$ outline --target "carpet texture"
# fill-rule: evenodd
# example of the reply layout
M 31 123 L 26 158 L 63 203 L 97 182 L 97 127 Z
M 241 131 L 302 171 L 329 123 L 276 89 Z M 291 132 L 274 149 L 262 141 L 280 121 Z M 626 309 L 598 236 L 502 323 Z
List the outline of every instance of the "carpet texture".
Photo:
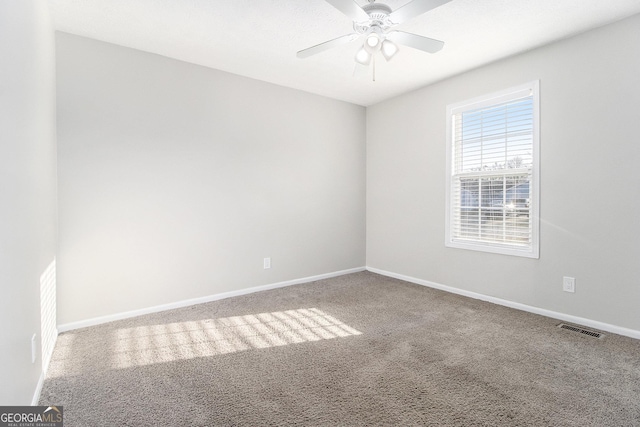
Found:
M 59 336 L 39 404 L 64 405 L 65 426 L 264 426 L 287 425 L 366 426 L 640 426 L 640 341 L 607 333 L 601 340 L 555 327 L 559 321 L 365 272 L 203 304 L 72 331 Z

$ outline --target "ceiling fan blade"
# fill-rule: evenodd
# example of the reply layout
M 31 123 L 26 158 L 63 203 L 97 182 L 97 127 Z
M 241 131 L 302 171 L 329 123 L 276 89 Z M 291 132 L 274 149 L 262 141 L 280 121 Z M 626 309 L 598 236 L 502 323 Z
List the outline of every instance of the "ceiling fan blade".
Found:
M 324 0 L 326 1 L 352 20 L 360 22 L 369 20 L 369 15 L 353 0 Z
M 433 39 L 418 35 L 399 31 L 392 31 L 385 36 L 390 40 L 397 43 L 430 53 L 434 53 L 439 51 L 444 47 L 444 42 L 439 40 Z
M 413 0 L 389 14 L 389 19 L 394 23 L 399 24 L 403 23 L 415 17 L 451 1 L 452 0 Z
M 346 35 L 325 42 L 302 50 L 297 52 L 297 58 L 306 58 L 324 51 L 340 45 L 348 43 L 354 40 L 359 37 L 359 34 L 354 33 Z

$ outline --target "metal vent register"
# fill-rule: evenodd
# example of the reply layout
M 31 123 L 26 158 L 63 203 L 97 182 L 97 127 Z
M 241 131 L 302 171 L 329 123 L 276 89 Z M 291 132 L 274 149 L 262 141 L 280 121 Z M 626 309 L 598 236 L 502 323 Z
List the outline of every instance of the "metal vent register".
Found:
M 603 338 L 604 334 L 595 331 L 589 330 L 574 326 L 562 323 L 558 325 L 559 328 L 564 329 L 586 335 L 595 338 Z

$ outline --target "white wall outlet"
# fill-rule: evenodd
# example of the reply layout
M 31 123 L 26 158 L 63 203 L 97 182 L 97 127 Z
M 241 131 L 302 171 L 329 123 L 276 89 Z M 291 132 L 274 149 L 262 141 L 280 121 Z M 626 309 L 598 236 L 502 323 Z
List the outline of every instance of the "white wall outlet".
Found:
M 271 258 L 269 257 L 265 258 L 264 257 L 263 264 L 264 269 L 270 269 L 271 267 Z
M 36 362 L 37 349 L 36 334 L 34 333 L 31 338 L 31 362 L 34 363 Z
M 563 277 L 563 291 L 568 292 L 574 293 L 575 291 L 575 278 L 571 277 L 565 277 L 567 276 Z

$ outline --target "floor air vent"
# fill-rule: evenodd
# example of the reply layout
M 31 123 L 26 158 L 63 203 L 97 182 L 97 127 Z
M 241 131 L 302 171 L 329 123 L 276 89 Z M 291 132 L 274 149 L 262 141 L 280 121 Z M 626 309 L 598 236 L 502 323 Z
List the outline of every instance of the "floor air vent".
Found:
M 598 338 L 603 338 L 604 334 L 597 332 L 570 325 L 562 323 L 558 325 L 559 328 L 568 330 L 574 332 L 580 333 L 591 337 Z

